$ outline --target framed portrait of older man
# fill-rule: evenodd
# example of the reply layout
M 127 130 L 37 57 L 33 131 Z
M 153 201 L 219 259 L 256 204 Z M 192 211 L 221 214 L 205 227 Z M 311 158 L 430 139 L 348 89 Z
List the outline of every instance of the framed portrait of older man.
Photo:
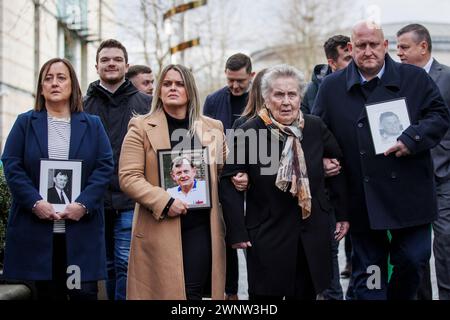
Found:
M 406 128 L 410 126 L 410 119 L 405 98 L 400 98 L 366 105 L 366 109 L 370 127 L 370 129 L 376 154 L 382 154 L 396 143 L 398 138 Z
M 201 148 L 186 150 L 158 150 L 158 166 L 160 186 L 168 192 L 173 198 L 181 200 L 187 204 L 189 209 L 206 209 L 211 208 L 210 175 L 208 163 L 208 150 L 206 146 Z
M 72 203 L 80 195 L 81 186 L 82 160 L 63 160 L 41 159 L 39 189 L 40 194 L 44 200 L 52 204 L 56 212 L 63 212 L 66 205 Z

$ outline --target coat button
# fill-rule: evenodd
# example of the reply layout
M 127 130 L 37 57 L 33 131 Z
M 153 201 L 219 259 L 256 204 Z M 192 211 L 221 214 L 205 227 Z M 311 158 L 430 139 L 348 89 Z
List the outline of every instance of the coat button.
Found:
M 416 141 L 420 141 L 421 139 L 422 138 L 418 135 L 417 134 L 414 138 Z
M 392 172 L 391 174 L 391 178 L 394 179 L 398 178 L 397 177 L 397 176 L 396 172 Z
M 361 128 L 365 125 L 363 123 L 359 122 L 358 125 L 359 128 Z
M 360 155 L 362 156 L 366 154 L 365 150 L 360 150 Z
M 368 183 L 370 180 L 368 176 L 365 176 L 364 178 L 364 182 Z

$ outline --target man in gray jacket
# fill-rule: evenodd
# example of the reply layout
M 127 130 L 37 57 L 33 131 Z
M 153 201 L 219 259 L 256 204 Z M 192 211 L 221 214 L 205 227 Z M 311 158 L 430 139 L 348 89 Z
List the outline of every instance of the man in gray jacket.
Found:
M 440 300 L 450 300 L 450 184 L 450 129 L 438 145 L 431 150 L 431 154 L 433 160 L 438 202 L 438 211 L 439 217 L 433 224 L 434 237 L 433 248 L 435 259 L 436 274 Z M 428 30 L 423 26 L 419 24 L 410 24 L 400 29 L 397 33 L 397 54 L 403 63 L 412 64 L 424 68 L 437 85 L 446 104 L 450 107 L 450 67 L 442 64 L 432 57 L 432 41 Z M 422 281 L 420 293 L 426 292 L 418 298 L 426 298 L 431 299 L 431 290 L 429 264 L 424 275 L 424 281 Z

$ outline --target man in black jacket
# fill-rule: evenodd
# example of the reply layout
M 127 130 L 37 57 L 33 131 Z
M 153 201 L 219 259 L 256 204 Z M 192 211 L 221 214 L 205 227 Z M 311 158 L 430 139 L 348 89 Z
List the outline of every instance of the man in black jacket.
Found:
M 437 217 L 437 211 L 434 175 L 430 150 L 437 145 L 449 128 L 449 111 L 436 85 L 423 69 L 411 65 L 395 63 L 387 53 L 388 43 L 380 26 L 370 21 L 362 21 L 353 26 L 350 47 L 353 60 L 347 67 L 326 77 L 321 84 L 312 112 L 321 116 L 336 138 L 343 152 L 342 168 L 347 174 L 348 182 L 352 187 L 349 204 L 352 244 L 352 274 L 355 298 L 359 300 L 414 299 L 420 284 L 422 269 L 429 260 L 431 253 L 431 232 L 430 225 Z M 406 105 L 410 123 L 393 144 L 382 154 L 376 154 L 370 125 L 365 106 L 382 107 L 381 103 L 398 99 Z M 387 265 L 388 255 L 394 268 L 389 283 Z M 390 230 L 391 240 L 387 239 L 387 230 Z
M 319 64 L 314 67 L 313 73 L 311 81 L 308 85 L 307 89 L 301 103 L 301 109 L 303 113 L 311 113 L 314 102 L 321 83 L 324 77 L 336 71 L 347 67 L 351 60 L 351 55 L 347 46 L 351 39 L 347 36 L 341 35 L 336 35 L 329 38 L 324 44 L 324 49 L 328 64 Z
M 151 97 L 139 91 L 125 76 L 128 69 L 128 57 L 126 49 L 121 43 L 113 39 L 102 41 L 97 51 L 96 60 L 96 68 L 100 79 L 90 84 L 84 102 L 85 111 L 99 116 L 107 132 L 112 148 L 115 165 L 114 172 L 105 196 L 105 233 L 107 249 L 107 266 L 108 270 L 107 291 L 109 299 L 121 300 L 126 298 L 126 287 L 128 259 L 131 237 L 131 230 L 134 207 L 135 203 L 120 190 L 118 179 L 118 165 L 122 143 L 127 131 L 128 121 L 136 114 L 144 114 L 150 111 Z

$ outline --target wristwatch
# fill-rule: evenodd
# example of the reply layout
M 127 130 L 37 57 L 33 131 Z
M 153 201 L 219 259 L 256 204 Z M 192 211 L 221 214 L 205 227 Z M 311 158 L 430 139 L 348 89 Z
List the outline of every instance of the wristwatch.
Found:
M 89 213 L 88 209 L 87 208 L 84 204 L 79 202 L 74 202 L 79 205 L 85 209 L 85 214 L 88 215 Z

